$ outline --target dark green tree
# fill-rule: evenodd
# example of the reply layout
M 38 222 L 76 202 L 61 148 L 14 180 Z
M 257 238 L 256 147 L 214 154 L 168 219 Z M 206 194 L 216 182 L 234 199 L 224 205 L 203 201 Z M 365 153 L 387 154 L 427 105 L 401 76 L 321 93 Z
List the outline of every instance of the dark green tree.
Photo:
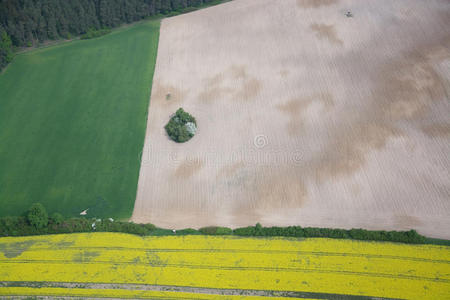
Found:
M 0 28 L 0 71 L 11 61 L 13 57 L 13 53 L 12 42 L 10 38 L 7 33 Z
M 188 123 L 192 123 L 197 125 L 195 118 L 181 108 L 179 108 L 176 112 L 174 116 L 171 117 L 170 121 L 166 124 L 165 129 L 169 137 L 176 142 L 181 143 L 185 142 L 191 139 L 194 135 L 194 133 L 189 131 L 186 125 Z
M 64 218 L 60 213 L 54 212 L 56 213 L 53 213 L 51 217 L 51 221 L 53 224 L 57 224 L 58 225 L 62 223 L 63 223 L 64 219 Z
M 27 219 L 30 225 L 36 228 L 37 229 L 41 229 L 47 227 L 48 223 L 48 215 L 46 210 L 42 204 L 38 203 L 34 203 L 30 208 L 27 215 Z

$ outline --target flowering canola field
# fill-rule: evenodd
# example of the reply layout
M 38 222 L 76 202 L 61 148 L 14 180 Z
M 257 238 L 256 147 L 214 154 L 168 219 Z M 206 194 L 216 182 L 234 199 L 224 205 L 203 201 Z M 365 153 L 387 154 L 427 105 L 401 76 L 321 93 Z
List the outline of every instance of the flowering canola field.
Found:
M 250 238 L 206 236 L 182 236 L 142 237 L 118 233 L 85 233 L 44 236 L 0 238 L 0 295 L 63 296 L 106 298 L 189 299 L 285 299 L 289 297 L 327 299 L 337 299 L 343 295 L 409 299 L 450 299 L 450 247 L 433 245 L 411 245 L 390 243 L 327 239 Z

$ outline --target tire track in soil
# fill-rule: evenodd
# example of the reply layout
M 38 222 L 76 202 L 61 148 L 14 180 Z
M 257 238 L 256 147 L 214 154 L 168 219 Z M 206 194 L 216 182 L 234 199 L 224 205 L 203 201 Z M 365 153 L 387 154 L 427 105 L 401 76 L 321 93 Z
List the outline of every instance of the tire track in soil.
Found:
M 311 273 L 334 274 L 353 275 L 369 277 L 396 278 L 412 280 L 419 280 L 435 282 L 450 283 L 449 279 L 435 278 L 400 274 L 396 275 L 384 273 L 361 272 L 333 270 L 310 269 L 306 268 L 267 267 L 256 267 L 220 266 L 197 265 L 191 264 L 180 264 L 158 263 L 153 264 L 134 262 L 135 261 L 119 262 L 102 261 L 88 262 L 76 262 L 69 260 L 24 260 L 4 261 L 0 260 L 0 263 L 17 264 L 61 264 L 68 265 L 66 264 L 89 265 L 125 265 L 144 266 L 154 268 L 165 268 L 169 267 L 176 268 L 201 269 L 212 270 L 226 270 L 233 271 L 237 270 L 244 271 L 262 271 L 277 272 L 281 271 L 286 272 Z
M 310 251 L 282 250 L 251 250 L 229 249 L 168 249 L 160 248 L 156 249 L 120 247 L 65 247 L 56 249 L 48 248 L 38 248 L 28 249 L 27 252 L 41 251 L 50 250 L 54 251 L 73 250 L 80 250 L 119 251 L 141 251 L 146 253 L 175 252 L 207 253 L 241 253 L 256 254 L 260 253 L 273 254 L 298 254 L 324 256 L 347 256 L 352 257 L 375 258 L 382 258 L 400 260 L 417 261 L 424 262 L 439 263 L 450 264 L 450 260 L 440 260 L 423 258 L 403 256 L 364 254 L 353 253 L 333 252 Z M 21 254 L 23 251 L 17 250 Z M 14 252 L 14 249 L 9 252 Z
M 214 288 L 192 287 L 181 286 L 161 285 L 131 284 L 86 283 L 58 282 L 34 282 L 26 281 L 20 282 L 0 281 L 0 287 L 13 287 L 52 288 L 73 288 L 96 289 L 117 289 L 143 291 L 161 291 L 182 292 L 202 294 L 225 295 L 253 296 L 276 297 L 299 298 L 309 298 L 334 300 L 347 299 L 354 300 L 358 299 L 363 300 L 373 299 L 382 300 L 392 300 L 397 298 L 388 298 L 337 294 L 291 291 L 276 291 L 266 290 L 244 289 L 222 289 Z M 192 299 L 190 298 L 172 298 L 168 297 L 159 298 L 151 297 L 154 299 Z M 105 297 L 101 297 L 98 299 L 105 299 Z

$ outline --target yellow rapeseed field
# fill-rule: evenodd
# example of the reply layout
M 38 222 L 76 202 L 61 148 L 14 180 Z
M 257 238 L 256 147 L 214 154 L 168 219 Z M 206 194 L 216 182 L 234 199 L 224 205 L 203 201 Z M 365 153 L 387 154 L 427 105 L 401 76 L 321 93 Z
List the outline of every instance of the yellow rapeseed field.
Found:
M 315 293 L 410 299 L 450 299 L 450 247 L 431 245 L 412 245 L 389 243 L 326 239 L 251 238 L 202 236 L 186 236 L 142 237 L 117 233 L 89 233 L 30 237 L 0 238 L 0 282 L 10 282 L 74 283 L 121 284 L 121 289 L 116 290 L 93 287 L 83 289 L 45 286 L 41 288 L 17 287 L 9 286 L 0 289 L 0 295 L 72 295 L 108 297 L 116 293 L 115 297 L 134 298 L 174 298 L 175 294 L 182 298 L 215 299 L 218 295 L 210 296 L 207 292 L 195 293 L 127 290 L 123 285 L 145 285 L 186 287 L 227 290 L 256 290 L 282 292 L 286 291 L 303 293 L 313 299 Z M 229 295 L 226 299 L 236 299 Z

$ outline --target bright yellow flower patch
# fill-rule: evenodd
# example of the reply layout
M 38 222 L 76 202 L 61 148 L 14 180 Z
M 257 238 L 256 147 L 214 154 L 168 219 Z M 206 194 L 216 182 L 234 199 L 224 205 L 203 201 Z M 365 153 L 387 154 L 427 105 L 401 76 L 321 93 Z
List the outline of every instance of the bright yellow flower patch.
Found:
M 430 245 L 413 245 L 328 239 L 245 238 L 231 237 L 196 236 L 141 237 L 115 233 L 92 233 L 30 237 L 0 238 L 0 281 L 76 282 L 166 285 L 224 289 L 284 291 L 356 295 L 380 297 L 419 299 L 446 299 L 450 293 L 450 247 Z

